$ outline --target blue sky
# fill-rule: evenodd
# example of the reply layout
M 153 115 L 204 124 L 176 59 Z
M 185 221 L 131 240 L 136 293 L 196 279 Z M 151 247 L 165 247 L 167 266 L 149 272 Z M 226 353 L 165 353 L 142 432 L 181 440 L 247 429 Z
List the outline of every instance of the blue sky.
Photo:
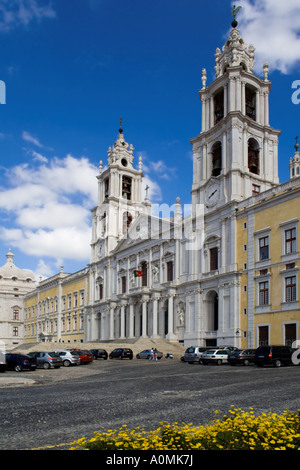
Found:
M 242 6 L 238 19 L 240 33 L 248 44 L 253 43 L 256 53 L 257 74 L 262 76 L 262 62 L 269 60 L 272 88 L 270 98 L 270 125 L 282 131 L 279 144 L 279 174 L 281 183 L 289 179 L 288 162 L 294 151 L 295 136 L 300 134 L 300 105 L 292 103 L 292 84 L 300 78 L 300 0 L 290 0 L 284 3 L 278 0 L 242 0 L 238 2 L 223 0 L 159 0 L 0 0 L 0 79 L 6 84 L 6 104 L 0 107 L 0 265 L 5 264 L 5 254 L 12 248 L 17 266 L 30 269 L 38 276 L 50 276 L 59 271 L 61 264 L 66 272 L 73 272 L 86 266 L 89 261 L 91 233 L 90 209 L 96 205 L 97 189 L 96 177 L 99 161 L 107 162 L 107 150 L 117 139 L 120 117 L 124 118 L 123 127 L 126 141 L 134 146 L 135 161 L 137 166 L 139 154 L 143 156 L 143 169 L 150 188 L 150 199 L 155 203 L 173 204 L 178 195 L 183 205 L 190 203 L 190 191 L 192 183 L 192 164 L 190 140 L 201 132 L 201 105 L 197 91 L 202 88 L 201 71 L 206 67 L 209 85 L 214 78 L 214 55 L 217 47 L 222 48 L 230 31 L 232 2 Z

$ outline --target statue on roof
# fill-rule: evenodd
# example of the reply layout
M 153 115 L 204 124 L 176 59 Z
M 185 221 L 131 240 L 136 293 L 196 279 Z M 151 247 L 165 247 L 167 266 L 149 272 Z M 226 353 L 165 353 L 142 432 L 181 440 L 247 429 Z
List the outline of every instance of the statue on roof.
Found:
M 240 6 L 236 7 L 236 5 L 233 5 L 232 9 L 231 7 L 231 12 L 234 19 L 233 19 L 232 23 L 232 27 L 235 28 L 238 24 L 237 20 L 236 22 L 236 17 L 238 13 L 242 7 Z

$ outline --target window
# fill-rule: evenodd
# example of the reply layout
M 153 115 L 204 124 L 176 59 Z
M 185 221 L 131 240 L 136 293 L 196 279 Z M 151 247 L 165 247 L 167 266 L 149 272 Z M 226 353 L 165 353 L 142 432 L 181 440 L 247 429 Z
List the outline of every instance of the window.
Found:
M 222 89 L 215 95 L 214 100 L 214 108 L 215 124 L 221 120 L 224 116 L 224 89 Z
M 292 302 L 296 300 L 296 276 L 293 276 L 285 278 L 285 301 L 288 302 Z
M 128 212 L 124 212 L 123 215 L 123 232 L 124 234 L 127 233 L 129 228 L 131 224 L 133 219 L 132 215 Z
M 269 282 L 267 281 L 263 281 L 265 282 L 259 282 L 259 305 L 268 305 L 269 303 Z
M 121 279 L 121 283 L 122 293 L 126 293 L 126 276 L 123 276 Z
M 104 186 L 105 198 L 108 198 L 109 194 L 109 178 L 106 178 L 104 182 Z
M 294 323 L 288 323 L 290 324 L 285 324 L 285 345 L 288 346 L 292 347 L 292 346 L 295 340 L 296 342 L 297 336 L 297 325 Z
M 260 186 L 255 184 L 253 184 L 252 187 L 252 195 L 256 195 L 260 193 Z
M 19 320 L 19 311 L 18 309 L 14 309 L 13 312 L 13 320 Z
M 19 335 L 19 332 L 18 327 L 14 326 L 16 327 L 13 327 L 13 336 L 15 337 Z
M 295 263 L 290 263 L 286 264 L 286 270 L 296 269 L 295 268 Z
M 250 138 L 248 142 L 248 168 L 250 172 L 258 175 L 260 173 L 259 162 L 259 146 L 258 142 L 254 139 Z M 258 186 L 257 190 L 260 187 Z
M 142 268 L 142 287 L 147 286 L 147 263 L 145 262 L 143 262 L 141 266 Z
M 251 119 L 256 120 L 256 90 L 248 86 L 247 85 L 245 89 L 246 109 L 246 116 L 250 117 Z
M 258 331 L 258 340 L 259 346 L 264 346 L 268 345 L 269 341 L 269 327 L 267 326 L 259 326 Z
M 103 284 L 101 284 L 103 283 L 99 284 L 99 299 L 102 300 L 103 298 Z
M 222 166 L 222 149 L 221 142 L 216 142 L 218 143 L 215 143 L 212 149 L 212 176 L 217 176 L 221 174 Z
M 285 254 L 289 254 L 294 253 L 297 251 L 296 234 L 296 228 L 292 228 L 285 231 Z
M 211 271 L 219 269 L 218 268 L 218 249 L 219 248 L 215 247 L 211 249 L 210 250 L 210 269 Z
M 169 261 L 168 263 L 167 261 L 167 281 L 173 281 L 173 261 Z
M 132 182 L 131 178 L 127 176 L 123 176 L 122 179 L 122 197 L 126 199 L 131 200 L 131 190 Z
M 264 260 L 269 258 L 269 237 L 267 236 L 259 239 L 259 260 Z

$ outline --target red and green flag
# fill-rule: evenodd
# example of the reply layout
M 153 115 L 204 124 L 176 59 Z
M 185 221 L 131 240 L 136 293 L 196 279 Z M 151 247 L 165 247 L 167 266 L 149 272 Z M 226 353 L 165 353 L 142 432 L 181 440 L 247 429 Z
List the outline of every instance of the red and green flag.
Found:
M 142 271 L 140 270 L 134 270 L 134 276 L 137 277 L 142 277 Z

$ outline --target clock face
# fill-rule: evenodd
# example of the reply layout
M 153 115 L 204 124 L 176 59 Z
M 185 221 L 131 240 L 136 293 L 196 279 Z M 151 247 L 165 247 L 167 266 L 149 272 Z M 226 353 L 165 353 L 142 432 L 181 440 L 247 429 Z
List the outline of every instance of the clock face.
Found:
M 219 185 L 217 184 L 212 184 L 207 188 L 206 193 L 205 199 L 208 206 L 211 206 L 217 203 L 219 199 L 220 191 Z

